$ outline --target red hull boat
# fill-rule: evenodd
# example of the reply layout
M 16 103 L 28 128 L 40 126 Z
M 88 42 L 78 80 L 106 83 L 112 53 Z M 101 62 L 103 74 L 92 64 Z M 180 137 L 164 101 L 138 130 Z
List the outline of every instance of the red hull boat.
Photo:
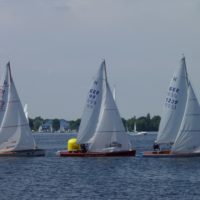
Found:
M 167 158 L 171 157 L 175 158 L 182 157 L 200 157 L 200 153 L 172 153 L 171 151 L 167 150 L 165 151 L 153 151 L 145 152 L 143 153 L 143 157 L 147 157 L 160 158 Z
M 69 152 L 65 150 L 57 152 L 57 155 L 63 157 L 113 157 L 124 156 L 122 157 L 131 156 L 135 156 L 136 152 L 135 150 L 128 151 L 112 152 L 79 152 L 81 151 L 77 152 Z

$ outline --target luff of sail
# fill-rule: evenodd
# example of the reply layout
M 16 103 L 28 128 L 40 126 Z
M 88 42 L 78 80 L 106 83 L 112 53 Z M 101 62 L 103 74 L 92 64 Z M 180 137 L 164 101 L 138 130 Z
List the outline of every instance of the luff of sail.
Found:
M 102 100 L 102 89 L 103 79 L 105 79 L 104 74 L 104 68 L 105 62 L 104 60 L 101 64 L 97 74 L 93 81 L 89 91 L 88 94 L 85 107 L 81 118 L 81 122 L 77 138 L 77 143 L 81 144 L 88 143 L 89 141 L 92 137 L 95 131 L 97 124 L 99 116 L 100 109 Z
M 28 122 L 29 119 L 28 118 L 28 105 L 26 103 L 24 106 L 24 110 L 25 116 Z
M 27 122 L 23 109 L 12 78 L 10 68 L 10 64 L 8 64 L 7 67 L 9 73 L 8 82 L 8 102 L 0 131 L 0 152 L 5 152 L 14 151 L 25 150 L 34 149 L 36 148 L 35 141 L 33 137 L 28 123 Z
M 114 85 L 113 92 L 113 98 L 116 102 L 116 89 Z
M 128 138 L 128 134 L 125 134 L 125 129 L 123 124 L 118 110 L 109 85 L 107 79 L 107 74 L 106 76 L 105 74 L 106 80 L 105 78 L 102 90 L 103 88 L 103 96 L 101 106 L 100 114 L 97 127 L 95 131 L 94 135 L 90 142 L 89 151 L 92 152 L 105 152 L 126 151 L 131 149 L 131 144 Z M 106 75 L 106 68 L 106 67 L 104 64 L 104 69 Z
M 181 60 L 180 66 L 178 68 L 175 72 L 169 86 L 167 96 L 165 100 L 161 121 L 158 134 L 157 137 L 157 143 L 162 144 L 170 144 L 174 143 L 176 137 L 181 124 L 185 108 L 186 103 L 187 95 L 188 82 L 186 65 L 185 61 L 185 57 L 184 56 Z
M 188 92 L 188 96 L 187 100 L 186 107 L 182 123 L 173 146 L 172 147 L 172 152 L 177 153 L 195 153 L 200 152 L 200 108 L 199 103 L 192 87 L 191 82 L 189 85 Z
M 4 72 L 3 79 L 1 80 L 0 87 L 0 124 L 1 126 L 6 109 L 8 97 L 8 75 L 9 75 L 8 71 L 8 67 L 6 65 L 6 68 Z M 6 64 L 9 65 L 9 63 Z

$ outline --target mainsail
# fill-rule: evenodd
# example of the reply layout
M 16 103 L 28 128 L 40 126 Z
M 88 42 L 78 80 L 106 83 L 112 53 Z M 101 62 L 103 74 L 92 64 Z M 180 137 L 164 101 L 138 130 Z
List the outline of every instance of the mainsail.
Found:
M 25 150 L 34 149 L 36 148 L 35 141 L 33 137 L 28 123 L 27 122 L 23 109 L 12 78 L 10 69 L 10 65 L 9 62 L 7 66 L 8 74 L 8 101 L 5 114 L 3 120 L 2 125 L 0 131 L 0 152 L 16 151 L 21 150 Z
M 188 93 L 186 107 L 182 123 L 173 146 L 172 147 L 172 152 L 174 152 L 179 153 L 177 152 L 186 153 L 195 153 L 200 152 L 200 108 L 199 103 L 192 87 L 191 83 L 189 84 Z
M 130 142 L 127 134 L 125 134 L 125 129 L 114 99 L 109 85 L 107 81 L 106 69 L 105 62 L 104 63 L 105 78 L 104 83 L 102 89 L 103 96 L 100 110 L 98 123 L 95 131 L 94 135 L 90 141 L 89 151 L 93 152 L 112 151 L 123 151 L 130 150 L 131 148 L 131 144 Z
M 8 78 L 9 74 L 8 72 L 8 68 L 6 65 L 6 69 L 5 69 L 3 77 L 0 83 L 0 125 L 1 125 L 5 112 L 7 104 L 8 96 Z M 9 65 L 9 64 L 10 63 L 6 64 Z
M 81 122 L 77 138 L 77 143 L 81 144 L 86 143 L 88 143 L 95 131 L 99 116 L 100 109 L 102 100 L 102 95 L 103 79 L 105 79 L 104 74 L 104 69 L 105 61 L 103 61 L 94 80 L 93 81 L 88 94 L 85 107 L 83 113 L 81 120 Z
M 186 103 L 187 97 L 188 80 L 187 75 L 187 71 L 185 62 L 185 58 L 184 56 L 181 60 L 181 64 L 175 72 L 169 86 L 167 96 L 165 100 L 163 112 L 161 121 L 157 138 L 157 143 L 162 144 L 173 144 L 176 137 L 182 121 Z

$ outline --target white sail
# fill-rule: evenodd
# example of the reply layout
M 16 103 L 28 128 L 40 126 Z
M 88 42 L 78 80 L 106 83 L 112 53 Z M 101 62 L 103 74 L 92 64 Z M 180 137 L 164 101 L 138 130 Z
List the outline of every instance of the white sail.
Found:
M 2 80 L 1 78 L 0 89 L 0 125 L 1 125 L 5 112 L 7 104 L 8 96 L 8 74 L 9 76 L 8 72 L 8 68 L 7 65 L 4 73 L 3 78 Z M 6 64 L 9 65 L 9 64 L 10 63 Z
M 125 132 L 125 128 L 124 127 L 118 110 L 108 83 L 106 77 L 106 80 L 104 80 L 103 95 L 100 113 L 98 124 L 94 135 L 92 139 L 89 147 L 89 151 L 93 152 L 114 151 L 123 151 L 130 150 L 131 148 L 131 144 L 128 138 L 128 136 Z M 106 71 L 105 66 L 104 64 L 104 69 L 106 73 Z
M 114 86 L 113 93 L 113 98 L 115 102 L 116 100 L 116 88 Z
M 24 106 L 24 111 L 27 121 L 29 121 L 28 116 L 28 105 L 26 103 Z
M 82 144 L 84 143 L 88 143 L 95 131 L 98 120 L 101 105 L 102 97 L 102 89 L 103 79 L 105 79 L 104 74 L 104 69 L 105 61 L 103 61 L 97 74 L 93 82 L 92 81 L 92 86 L 91 86 L 88 94 L 86 103 L 81 120 L 81 122 L 77 138 L 77 143 Z
M 38 129 L 38 132 L 42 132 L 42 126 L 40 125 Z
M 188 90 L 188 95 L 186 107 L 182 123 L 179 131 L 174 144 L 172 147 L 172 152 L 189 153 L 195 153 L 200 152 L 200 106 L 191 84 L 190 83 Z
M 10 65 L 8 64 L 7 66 L 9 74 L 8 81 L 8 103 L 0 131 L 0 152 L 15 151 L 22 150 L 35 149 L 36 145 L 35 146 L 35 141 L 33 137 L 28 123 L 27 122 L 21 103 L 19 98 L 12 78 L 10 69 Z
M 188 81 L 187 76 L 187 71 L 184 56 L 181 60 L 181 64 L 175 72 L 169 86 L 167 96 L 165 100 L 163 112 L 157 138 L 157 143 L 162 144 L 162 143 L 167 144 L 174 143 L 174 141 L 176 137 L 181 124 L 185 108 L 187 96 Z
M 134 131 L 136 134 L 137 130 L 137 125 L 135 120 L 134 125 Z

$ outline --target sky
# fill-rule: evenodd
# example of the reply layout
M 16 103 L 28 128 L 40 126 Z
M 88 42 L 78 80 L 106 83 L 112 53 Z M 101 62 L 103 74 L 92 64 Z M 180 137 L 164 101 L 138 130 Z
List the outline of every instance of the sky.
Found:
M 87 0 L 0 0 L 0 75 L 2 75 L 6 63 L 10 61 L 13 76 L 22 104 L 28 103 L 29 117 L 34 118 L 38 116 L 45 118 L 62 118 L 70 120 L 80 118 L 85 104 L 86 98 L 91 82 L 99 67 L 102 59 L 106 59 L 109 83 L 111 87 L 116 86 L 117 103 L 121 116 L 126 118 L 139 117 L 147 114 L 156 115 L 161 115 L 166 92 L 174 71 L 179 64 L 181 58 L 184 53 L 190 79 L 197 95 L 200 100 L 200 0 Z

